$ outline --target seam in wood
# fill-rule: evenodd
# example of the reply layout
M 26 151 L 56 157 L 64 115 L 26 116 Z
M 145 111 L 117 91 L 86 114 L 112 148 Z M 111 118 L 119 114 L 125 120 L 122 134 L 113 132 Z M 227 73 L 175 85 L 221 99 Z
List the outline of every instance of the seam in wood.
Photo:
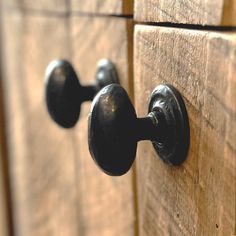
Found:
M 44 10 L 40 10 L 31 8 L 27 8 L 9 7 L 5 7 L 4 10 L 5 11 L 9 13 L 16 13 L 25 15 L 51 17 L 67 17 L 71 16 L 88 17 L 115 17 L 120 18 L 133 19 L 133 14 L 111 14 L 99 13 L 95 13 L 76 11 L 69 11 L 71 10 L 65 11 L 61 11 Z
M 11 193 L 10 180 L 9 165 L 8 161 L 7 148 L 7 139 L 5 127 L 6 122 L 5 121 L 4 97 L 3 82 L 2 77 L 2 59 L 3 61 L 2 52 L 2 48 L 3 44 L 1 43 L 0 48 L 0 154 L 1 162 L 2 167 L 0 171 L 3 178 L 3 188 L 5 193 L 0 193 L 1 194 L 3 195 L 6 205 L 1 207 L 6 208 L 7 225 L 5 226 L 8 234 L 10 236 L 14 236 L 13 223 L 12 199 Z M 2 30 L 1 17 L 0 18 L 0 43 L 2 40 L 1 34 Z
M 134 102 L 134 95 L 135 97 L 134 88 L 134 80 L 133 65 L 134 37 L 133 39 L 134 31 L 134 21 L 130 20 L 126 20 L 127 36 L 127 47 L 129 68 L 128 72 L 129 74 L 128 78 L 129 95 L 132 101 Z M 138 202 L 137 175 L 137 168 L 135 163 L 134 162 L 132 169 L 132 178 L 133 198 L 133 203 L 135 219 L 134 226 L 134 234 L 135 236 L 139 236 L 139 217 Z
M 209 31 L 223 31 L 221 32 L 229 31 L 236 32 L 236 26 L 216 26 L 206 25 L 188 24 L 175 23 L 167 22 L 149 22 L 135 21 L 136 24 L 143 25 L 163 27 L 179 28 L 184 29 L 196 30 Z

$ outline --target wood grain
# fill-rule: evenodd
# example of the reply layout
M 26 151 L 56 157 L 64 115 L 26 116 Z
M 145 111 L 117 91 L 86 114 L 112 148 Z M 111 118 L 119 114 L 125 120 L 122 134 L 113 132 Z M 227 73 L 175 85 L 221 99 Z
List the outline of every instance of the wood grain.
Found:
M 172 28 L 136 25 L 135 29 L 134 58 L 135 96 L 135 105 L 139 116 L 146 116 L 151 92 L 159 83 L 166 83 L 171 84 L 179 90 L 184 98 L 189 116 L 191 135 L 191 144 L 187 160 L 180 167 L 172 167 L 164 164 L 156 154 L 150 142 L 140 142 L 138 146 L 137 159 L 138 170 L 139 224 L 140 235 L 234 235 L 236 219 L 235 213 L 236 207 L 236 96 L 236 33 L 223 33 Z
M 84 235 L 105 235 L 109 236 L 130 235 L 135 235 L 135 221 L 133 184 L 132 182 L 133 174 L 131 170 L 128 175 L 120 177 L 112 177 L 105 174 L 95 165 L 88 151 L 87 132 L 87 118 L 91 104 L 88 103 L 83 105 L 83 111 L 77 127 L 76 137 L 78 145 L 77 153 L 78 157 L 76 166 L 78 177 L 77 187 L 80 194 L 80 209 L 83 225 L 83 231 Z M 132 44 L 132 38 L 133 36 L 131 32 L 133 27 L 132 21 L 114 17 L 108 18 L 86 17 L 80 18 L 76 17 L 72 17 L 71 22 L 72 42 L 72 50 L 73 52 L 72 59 L 81 78 L 82 84 L 91 83 L 94 81 L 97 62 L 102 58 L 108 58 L 114 62 L 119 75 L 120 83 L 125 87 L 127 91 L 131 91 L 130 83 L 132 70 L 132 63 L 131 59 L 132 51 L 128 51 Z
M 150 0 L 135 0 L 134 13 L 135 11 L 135 19 L 138 21 L 153 22 L 168 22 L 186 24 L 198 24 L 202 25 L 225 26 L 236 26 L 236 0 L 201 0 L 197 1 L 189 0 Z
M 10 207 L 9 194 L 9 188 L 8 184 L 9 176 L 8 176 L 6 148 L 5 138 L 4 115 L 3 98 L 2 93 L 3 95 L 2 85 L 2 81 L 1 68 L 0 71 L 0 235 L 3 236 L 9 236 L 11 231 L 10 230 L 10 212 L 9 205 Z M 0 62 L 1 64 L 1 60 L 0 58 Z
M 116 15 L 128 15 L 133 13 L 133 0 L 97 0 L 93 1 L 81 0 L 72 0 L 71 4 L 71 8 L 74 12 L 75 11 L 90 13 L 109 14 Z
M 14 8 L 19 10 L 33 12 L 37 11 L 42 11 L 45 13 L 74 13 L 93 14 L 116 15 L 131 15 L 133 12 L 133 0 L 88 0 L 90 1 L 84 0 L 73 0 L 69 1 L 65 0 L 50 0 L 52 1 L 42 0 L 35 1 L 27 0 L 3 0 L 3 6 L 7 8 Z
M 31 17 L 18 14 L 11 15 L 7 14 L 4 18 L 4 29 L 3 33 L 4 53 L 4 80 L 6 116 L 7 123 L 8 153 L 11 173 L 11 181 L 13 200 L 13 215 L 15 235 L 78 235 L 79 226 L 77 217 L 78 211 L 77 207 L 78 195 L 76 187 L 76 174 L 75 161 L 76 155 L 72 132 L 61 129 L 52 123 L 47 113 L 44 101 L 44 90 L 43 81 L 45 69 L 49 61 L 59 57 L 70 58 L 70 51 L 68 35 L 68 20 L 64 18 Z
M 9 181 L 8 164 L 6 145 L 5 121 L 4 106 L 4 92 L 2 84 L 3 77 L 2 72 L 2 63 L 3 59 L 2 54 L 2 49 L 3 45 L 1 43 L 0 45 L 0 235 L 5 236 L 10 236 L 12 232 L 11 229 L 11 220 L 10 197 L 10 193 L 9 188 L 10 190 Z M 0 42 L 2 42 L 2 22 L 1 5 L 2 1 L 0 0 Z
M 105 18 L 47 16 L 43 15 L 25 15 L 14 13 L 7 15 L 4 20 L 4 86 L 6 93 L 7 121 L 7 129 L 13 198 L 15 234 L 20 236 L 55 235 L 72 235 L 133 235 L 135 222 L 132 185 L 132 170 L 128 175 L 121 178 L 113 178 L 105 175 L 96 167 L 88 152 L 87 141 L 87 119 L 90 103 L 83 104 L 81 118 L 75 129 L 70 130 L 60 129 L 49 117 L 45 108 L 43 79 L 46 66 L 52 60 L 58 58 L 65 58 L 72 62 L 81 79 L 81 83 L 86 84 L 94 81 L 97 61 L 101 58 L 106 57 L 110 58 L 116 65 L 122 84 L 129 90 L 129 82 L 132 66 L 128 48 L 132 40 L 128 41 L 129 34 L 127 29 L 131 26 L 131 22 L 118 18 Z
M 35 1 L 27 0 L 2 0 L 2 6 L 5 8 L 13 8 L 24 11 L 46 11 L 53 12 L 64 13 L 69 11 L 69 6 L 70 8 L 69 1 L 65 0 L 49 0 L 51 1 L 45 0 L 39 0 Z

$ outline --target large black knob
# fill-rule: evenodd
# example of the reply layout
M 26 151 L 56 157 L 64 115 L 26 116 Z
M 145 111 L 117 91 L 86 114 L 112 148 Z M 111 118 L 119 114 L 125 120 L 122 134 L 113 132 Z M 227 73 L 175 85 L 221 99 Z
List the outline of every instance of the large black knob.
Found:
M 97 92 L 106 85 L 114 83 L 118 83 L 118 79 L 117 75 L 116 70 L 112 62 L 106 59 L 103 59 L 99 61 L 96 74 L 96 79 L 93 85 L 85 86 L 81 85 L 75 71 L 72 66 L 68 61 L 64 60 L 56 60 L 51 62 L 48 66 L 46 72 L 45 80 L 46 86 L 46 102 L 49 113 L 55 122 L 61 126 L 65 128 L 69 128 L 74 126 L 79 118 L 80 112 L 80 107 L 82 102 L 92 100 Z
M 186 159 L 189 146 L 190 133 L 189 128 L 188 118 L 184 102 L 179 92 L 173 87 L 169 85 L 160 85 L 156 87 L 151 96 L 148 111 L 148 116 L 144 118 L 137 118 L 135 110 L 125 90 L 120 86 L 116 84 L 112 84 L 105 87 L 97 94 L 93 101 L 91 111 L 89 115 L 89 135 L 88 139 L 90 152 L 94 160 L 101 169 L 107 174 L 116 176 L 125 174 L 130 168 L 136 156 L 136 152 L 137 142 L 141 140 L 151 140 L 156 151 L 160 158 L 166 163 L 172 165 L 179 165 Z

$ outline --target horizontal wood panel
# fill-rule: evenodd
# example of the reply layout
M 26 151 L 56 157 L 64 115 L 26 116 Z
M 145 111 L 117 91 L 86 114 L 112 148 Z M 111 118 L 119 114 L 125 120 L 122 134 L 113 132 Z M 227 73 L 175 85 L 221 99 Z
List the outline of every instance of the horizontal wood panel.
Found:
M 222 26 L 220 25 L 229 26 L 236 26 L 236 0 L 198 0 L 200 1 L 186 0 L 187 1 L 179 0 L 135 0 L 135 19 L 139 21 L 152 22 L 168 22 L 186 24 L 196 24 L 205 25 Z
M 108 21 L 106 17 L 93 18 L 85 17 L 63 17 L 40 15 L 8 14 L 4 18 L 4 31 L 3 35 L 4 51 L 4 87 L 6 92 L 7 124 L 7 131 L 13 200 L 14 222 L 15 235 L 23 236 L 52 235 L 133 235 L 135 221 L 132 186 L 133 178 L 132 172 L 128 175 L 121 178 L 112 178 L 102 173 L 95 165 L 88 152 L 87 139 L 87 117 L 91 103 L 83 104 L 81 118 L 74 129 L 66 130 L 59 127 L 51 120 L 47 112 L 44 99 L 44 74 L 46 67 L 51 60 L 59 58 L 65 58 L 72 62 L 81 79 L 81 83 L 86 84 L 94 81 L 97 61 L 101 58 L 108 57 L 115 63 L 123 85 L 129 90 L 129 81 L 133 64 L 129 62 L 131 55 L 129 40 L 132 22 L 123 19 L 112 18 Z
M 133 13 L 133 0 L 94 0 L 90 1 L 84 0 L 73 0 L 69 1 L 65 0 L 53 0 L 49 1 L 45 0 L 32 1 L 28 0 L 2 0 L 3 6 L 7 8 L 15 8 L 21 10 L 32 12 L 37 11 L 47 11 L 47 13 L 53 12 L 66 13 L 72 12 L 93 14 L 116 15 L 129 15 Z
M 133 13 L 133 0 L 97 0 L 93 1 L 81 0 L 72 0 L 71 5 L 72 12 L 73 11 L 77 11 L 90 13 L 109 14 L 120 15 L 120 14 L 124 15 Z
M 63 12 L 68 12 L 69 10 L 70 4 L 69 6 L 69 1 L 65 0 L 49 0 L 51 1 L 45 0 L 39 0 L 35 1 L 27 0 L 2 0 L 2 6 L 5 8 L 15 8 L 21 10 L 25 10 L 32 11 L 36 10 L 40 11 L 44 11 Z
M 164 164 L 156 154 L 150 142 L 140 142 L 138 146 L 137 158 L 138 171 L 139 223 L 140 235 L 234 235 L 236 219 L 235 215 L 236 205 L 236 105 L 236 33 L 228 33 L 148 26 L 137 26 L 135 28 L 134 58 L 135 96 L 135 105 L 139 116 L 146 116 L 151 92 L 158 85 L 162 83 L 172 84 L 180 91 L 185 101 L 189 117 L 191 135 L 190 148 L 187 160 L 181 166 L 173 167 Z

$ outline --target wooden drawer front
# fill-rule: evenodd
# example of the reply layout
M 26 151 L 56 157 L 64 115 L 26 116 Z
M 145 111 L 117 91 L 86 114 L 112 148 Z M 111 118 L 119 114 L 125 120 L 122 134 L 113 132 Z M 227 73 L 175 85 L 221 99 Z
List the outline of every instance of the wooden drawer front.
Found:
M 50 235 L 66 235 L 70 236 L 77 235 L 110 235 L 134 235 L 133 176 L 132 171 L 126 176 L 119 178 L 112 178 L 102 173 L 95 165 L 89 153 L 87 143 L 87 117 L 91 103 L 83 104 L 80 119 L 74 129 L 68 130 L 58 127 L 50 118 L 47 112 L 44 97 L 44 87 L 43 83 L 45 68 L 52 59 L 65 58 L 72 62 L 81 79 L 82 84 L 94 83 L 97 61 L 104 57 L 112 60 L 117 68 L 121 83 L 129 92 L 132 72 L 132 21 L 113 17 L 109 18 L 105 17 L 82 17 L 74 16 L 68 17 L 24 14 L 13 13 L 4 17 L 3 25 L 4 61 L 4 81 L 7 122 L 8 146 L 8 156 L 10 163 L 15 235 L 25 236 Z
M 52 12 L 63 13 L 71 12 L 86 13 L 90 13 L 110 15 L 129 15 L 133 13 L 133 0 L 70 0 L 72 1 L 64 0 L 39 0 L 35 1 L 27 0 L 2 0 L 4 7 L 16 8 L 25 11 L 50 11 L 45 13 L 51 14 Z
M 159 83 L 169 83 L 176 87 L 183 95 L 187 108 L 190 123 L 191 137 L 190 149 L 187 160 L 181 166 L 173 167 L 164 164 L 156 154 L 150 142 L 140 142 L 138 146 L 137 159 L 139 214 L 139 223 L 140 235 L 235 235 L 236 185 L 236 59 L 236 33 L 219 33 L 215 32 L 137 25 L 135 29 L 134 62 L 135 105 L 139 116 L 145 116 L 147 113 L 149 98 L 152 91 Z
M 223 25 L 236 26 L 236 0 L 197 0 L 199 1 L 188 0 L 135 0 L 135 16 L 136 20 L 140 21 L 157 22 L 168 22 L 188 24 L 214 25 L 216 26 Z

